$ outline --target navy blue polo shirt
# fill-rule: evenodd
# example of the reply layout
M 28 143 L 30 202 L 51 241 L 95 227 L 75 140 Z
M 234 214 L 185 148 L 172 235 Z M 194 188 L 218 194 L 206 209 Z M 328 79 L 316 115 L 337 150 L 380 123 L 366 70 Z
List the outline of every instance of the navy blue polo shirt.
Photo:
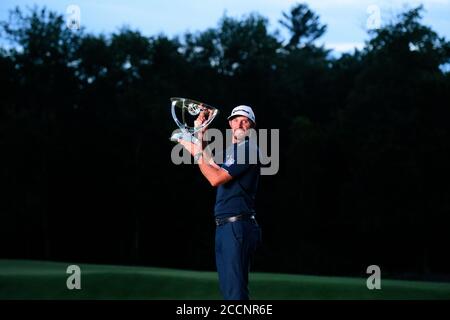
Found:
M 255 204 L 260 172 L 259 155 L 259 151 L 256 144 L 247 139 L 242 142 L 234 144 L 228 148 L 223 156 L 223 162 L 220 166 L 227 171 L 232 177 L 230 181 L 222 185 L 218 186 L 214 212 L 216 217 L 223 217 L 241 214 L 255 214 Z

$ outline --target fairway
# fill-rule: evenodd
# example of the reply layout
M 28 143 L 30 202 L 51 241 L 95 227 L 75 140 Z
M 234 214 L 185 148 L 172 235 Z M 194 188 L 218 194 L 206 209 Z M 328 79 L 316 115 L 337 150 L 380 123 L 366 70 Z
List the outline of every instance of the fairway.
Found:
M 205 299 L 209 300 L 222 299 L 218 290 L 217 273 L 158 268 L 68 263 L 21 260 L 0 260 L 0 299 Z M 450 299 L 450 283 L 418 282 L 381 279 L 381 290 L 367 290 L 365 278 L 346 278 L 264 273 L 250 273 L 250 289 L 252 299 L 286 299 L 290 300 L 295 299 Z M 66 281 L 70 275 L 65 272 L 70 264 L 77 264 L 81 269 L 81 290 L 67 290 Z

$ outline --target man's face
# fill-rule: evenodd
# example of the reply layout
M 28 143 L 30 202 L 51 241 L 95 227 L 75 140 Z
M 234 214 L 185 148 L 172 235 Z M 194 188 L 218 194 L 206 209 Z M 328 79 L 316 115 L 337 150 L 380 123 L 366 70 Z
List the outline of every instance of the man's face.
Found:
M 247 117 L 243 116 L 236 116 L 229 121 L 230 128 L 232 129 L 233 137 L 234 141 L 239 141 L 243 140 L 248 133 L 250 128 L 252 127 L 252 122 Z

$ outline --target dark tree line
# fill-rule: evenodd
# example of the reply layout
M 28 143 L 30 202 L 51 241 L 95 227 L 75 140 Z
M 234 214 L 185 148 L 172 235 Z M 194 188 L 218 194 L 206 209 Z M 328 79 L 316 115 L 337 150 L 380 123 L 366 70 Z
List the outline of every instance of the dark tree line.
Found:
M 267 19 L 255 13 L 239 19 L 224 16 L 215 28 L 171 38 L 162 34 L 148 37 L 126 28 L 109 35 L 95 35 L 68 29 L 62 16 L 43 8 L 25 12 L 18 8 L 11 11 L 9 20 L 1 23 L 2 47 L 0 51 L 0 85 L 2 89 L 0 104 L 0 176 L 2 195 L 0 206 L 0 257 L 162 266 L 197 269 L 214 269 L 212 212 L 215 192 L 194 166 L 175 166 L 169 159 L 173 145 L 168 138 L 175 127 L 170 115 L 169 97 L 186 96 L 217 106 L 223 113 L 212 125 L 222 129 L 227 128 L 226 115 L 237 104 L 250 104 L 255 108 L 259 128 L 280 128 L 280 171 L 276 176 L 262 176 L 258 204 L 258 217 L 263 229 L 264 244 L 256 258 L 254 270 L 263 271 L 362 276 L 370 264 L 380 265 L 383 273 L 390 276 L 428 279 L 449 273 L 446 244 L 450 210 L 449 129 L 450 74 L 441 68 L 450 61 L 450 43 L 421 22 L 421 6 L 400 14 L 396 20 L 374 31 L 363 49 L 337 58 L 314 42 L 327 31 L 318 16 L 305 5 L 298 4 L 282 15 L 280 22 L 290 33 L 289 40 L 269 32 Z

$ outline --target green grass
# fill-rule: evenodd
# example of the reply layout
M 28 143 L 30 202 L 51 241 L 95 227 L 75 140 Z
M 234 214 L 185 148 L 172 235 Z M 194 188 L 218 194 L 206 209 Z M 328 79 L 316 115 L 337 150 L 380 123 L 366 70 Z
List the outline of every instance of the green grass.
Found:
M 72 263 L 50 262 L 21 260 L 0 260 L 0 299 L 209 299 L 221 299 L 218 287 L 218 281 L 216 272 L 204 272 L 159 268 L 82 264 L 73 263 L 78 265 L 81 269 L 81 290 L 67 290 L 66 281 L 69 276 L 66 272 L 67 267 Z M 267 273 L 250 273 L 250 287 L 252 299 L 404 299 L 450 299 L 450 283 L 422 282 L 381 279 L 381 290 L 367 290 L 365 278 L 326 277 Z

